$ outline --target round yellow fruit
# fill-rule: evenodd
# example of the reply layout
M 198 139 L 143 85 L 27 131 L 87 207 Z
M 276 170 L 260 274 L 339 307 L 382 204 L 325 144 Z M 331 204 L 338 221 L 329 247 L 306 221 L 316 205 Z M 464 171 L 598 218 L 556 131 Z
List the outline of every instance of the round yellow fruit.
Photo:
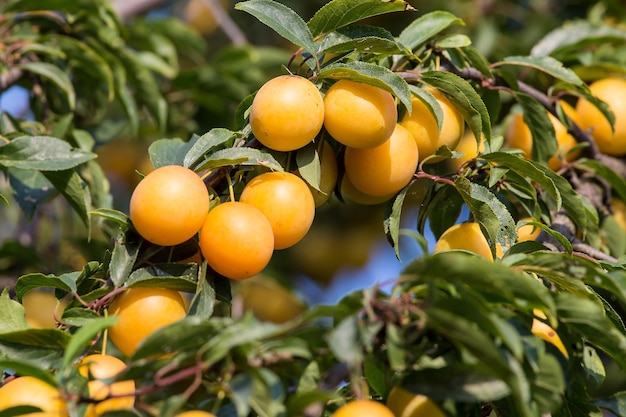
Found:
M 465 126 L 463 116 L 443 94 L 437 90 L 432 88 L 426 88 L 433 95 L 443 111 L 443 117 L 441 130 L 439 131 L 436 119 L 423 102 L 417 97 L 412 97 L 412 112 L 404 115 L 399 123 L 410 132 L 417 144 L 419 151 L 419 155 L 422 160 L 434 154 L 439 147 L 445 145 L 451 150 L 455 150 L 464 133 Z
M 395 417 L 446 417 L 437 404 L 424 395 L 414 394 L 398 386 L 394 386 L 391 390 L 388 395 L 386 403 L 389 408 L 393 413 Z
M 137 232 L 145 239 L 155 244 L 163 246 L 171 246 L 180 244 L 195 236 L 202 226 L 208 213 L 210 201 L 208 191 L 202 179 L 192 170 L 176 165 L 170 165 L 161 167 L 151 172 L 137 185 L 130 199 L 130 218 Z
M 531 332 L 538 337 L 552 344 L 568 359 L 568 353 L 558 334 L 554 329 L 544 322 L 538 319 L 546 319 L 545 314 L 541 311 L 537 309 L 533 309 L 533 313 L 535 317 L 532 322 Z
M 55 328 L 59 319 L 61 318 L 65 309 L 66 303 L 59 300 L 55 297 L 54 292 L 35 289 L 28 292 L 22 297 L 22 302 L 25 312 L 25 318 L 28 324 L 34 328 Z
M 489 244 L 482 231 L 478 223 L 472 222 L 466 222 L 453 225 L 440 236 L 435 245 L 433 252 L 435 253 L 447 250 L 466 250 L 477 254 L 493 262 L 493 256 Z
M 108 329 L 110 339 L 117 349 L 125 355 L 130 356 L 134 353 L 141 342 L 157 330 L 182 319 L 186 316 L 186 312 L 184 300 L 178 291 L 161 288 L 136 287 L 127 289 L 115 298 L 109 307 L 109 315 L 118 317 L 117 323 Z
M 274 236 L 274 249 L 283 249 L 293 246 L 304 237 L 312 225 L 315 214 L 315 202 L 309 187 L 301 178 L 294 174 L 286 172 L 268 172 L 256 176 L 245 185 L 240 197 L 240 202 L 248 204 L 260 210 L 268 220 L 272 228 Z
M 213 414 L 205 411 L 199 410 L 189 410 L 191 411 L 187 411 L 177 414 L 176 417 L 217 417 Z
M 362 192 L 352 184 L 347 175 L 344 175 L 341 181 L 340 190 L 343 200 L 348 203 L 353 203 L 361 205 L 376 205 L 384 203 L 390 200 L 395 194 L 395 193 L 384 196 L 373 196 Z
M 589 87 L 592 95 L 606 102 L 609 108 L 613 113 L 615 117 L 614 131 L 612 131 L 610 124 L 604 117 L 600 111 L 588 101 L 583 99 L 579 100 L 576 107 L 576 111 L 578 115 L 580 127 L 584 130 L 589 130 L 599 150 L 604 153 L 615 156 L 621 156 L 626 155 L 626 115 L 626 80 L 621 78 L 614 77 L 610 77 L 593 82 Z
M 32 376 L 21 376 L 6 383 L 0 387 L 0 412 L 13 407 L 22 406 L 31 406 L 38 407 L 43 411 L 25 414 L 22 416 L 35 417 L 65 417 L 69 416 L 66 402 L 59 391 L 52 386 Z
M 462 153 L 462 155 L 457 158 L 451 159 L 451 164 L 453 165 L 454 169 L 458 169 L 461 165 L 468 161 L 477 157 L 479 153 L 484 151 L 485 147 L 485 143 L 484 136 L 481 140 L 479 145 L 477 144 L 474 133 L 470 130 L 467 130 L 459 142 L 455 149 L 456 152 Z
M 348 403 L 336 410 L 332 415 L 332 417 L 394 417 L 393 412 L 385 405 L 379 402 L 371 400 L 355 400 Z
M 135 383 L 131 380 L 124 380 L 108 384 L 104 381 L 121 373 L 126 368 L 126 364 L 119 359 L 113 356 L 102 354 L 93 354 L 84 357 L 79 364 L 79 371 L 84 377 L 89 379 L 88 385 L 88 389 L 90 400 L 100 401 L 89 405 L 86 412 L 86 417 L 97 417 L 109 411 L 122 410 L 129 410 L 133 409 L 135 400 Z M 106 399 L 110 396 L 117 397 Z
M 614 198 L 611 201 L 611 205 L 613 213 L 613 216 L 616 221 L 623 230 L 626 231 L 626 203 L 620 199 Z
M 540 233 L 541 233 L 541 229 L 536 227 L 532 225 L 522 225 L 517 230 L 517 236 L 518 234 L 517 242 L 521 242 L 533 240 L 536 240 Z M 520 222 L 531 222 L 535 220 L 530 217 L 526 217 L 521 219 L 520 218 Z
M 306 78 L 293 75 L 283 75 L 272 79 L 263 85 L 255 95 L 250 112 L 250 123 L 253 134 L 265 147 L 278 151 L 292 151 L 303 147 L 313 140 L 321 130 L 324 120 L 324 103 L 320 92 L 316 86 Z
M 295 318 L 305 310 L 305 304 L 300 300 L 291 292 L 272 279 L 268 278 L 260 277 L 241 282 L 238 288 L 238 292 L 242 299 L 243 306 L 245 310 L 251 310 L 257 318 L 263 321 L 268 321 L 276 323 L 285 323 Z
M 398 192 L 410 182 L 417 169 L 419 158 L 417 145 L 409 132 L 403 127 L 397 124 L 390 138 L 379 146 L 367 149 L 346 148 L 344 160 L 346 174 L 352 184 L 360 191 L 370 196 L 383 197 Z
M 324 98 L 324 125 L 328 133 L 337 141 L 349 147 L 356 148 L 371 148 L 380 145 L 390 137 L 395 127 L 398 115 L 394 98 L 389 92 L 373 86 L 349 80 L 339 80 L 328 89 Z
M 219 25 L 219 23 L 212 11 L 210 7 L 206 4 L 205 0 L 189 0 L 184 8 L 183 17 L 185 21 L 202 35 L 208 35 L 214 32 Z M 229 0 L 220 0 L 222 7 L 226 8 L 229 4 Z
M 569 152 L 578 144 L 573 136 L 569 134 L 566 127 L 552 114 L 548 113 L 548 117 L 552 123 L 555 133 L 558 148 L 556 153 L 548 161 L 549 168 L 553 170 L 558 170 L 562 165 L 562 160 L 573 161 L 578 157 L 579 152 Z M 514 115 L 506 131 L 505 138 L 507 147 L 519 149 L 523 151 L 525 158 L 532 159 L 532 152 L 533 140 L 531 132 L 528 126 L 525 122 L 521 113 Z M 569 105 L 565 102 L 561 103 L 564 109 Z
M 203 255 L 209 265 L 217 272 L 226 277 L 239 280 L 251 277 L 261 272 L 269 263 L 273 254 L 274 246 L 274 234 L 272 226 L 266 216 L 258 209 L 252 205 L 241 202 L 226 202 L 212 208 L 200 233 L 200 246 Z

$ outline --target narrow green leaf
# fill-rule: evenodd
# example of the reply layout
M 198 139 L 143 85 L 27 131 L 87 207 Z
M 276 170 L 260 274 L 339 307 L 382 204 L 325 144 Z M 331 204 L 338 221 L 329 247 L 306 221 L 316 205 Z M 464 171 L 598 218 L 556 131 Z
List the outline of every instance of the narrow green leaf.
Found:
M 412 50 L 422 45 L 444 30 L 453 25 L 465 25 L 461 19 L 446 11 L 435 11 L 422 15 L 410 24 L 400 33 L 399 38 L 400 42 L 407 47 Z
M 63 367 L 66 368 L 72 364 L 82 353 L 87 348 L 91 345 L 96 335 L 115 324 L 119 317 L 112 316 L 110 317 L 103 317 L 92 320 L 76 331 L 65 348 L 63 359 Z
M 217 287 L 216 282 L 210 282 L 207 278 L 207 265 L 205 261 L 203 264 L 199 265 L 198 281 L 194 296 L 190 304 L 188 315 L 198 316 L 205 319 L 209 318 L 213 315 L 216 299 L 217 301 L 217 292 L 215 287 Z M 228 292 L 230 297 L 230 287 Z
M 299 175 L 310 185 L 316 190 L 320 191 L 321 169 L 320 156 L 317 151 L 317 144 L 311 142 L 310 144 L 298 150 L 296 154 L 296 162 Z M 325 147 L 330 145 L 324 144 Z
M 438 131 L 442 131 L 441 130 L 443 123 L 443 111 L 440 104 L 437 100 L 430 92 L 425 89 L 421 88 L 411 84 L 409 86 L 412 96 L 416 97 L 422 102 L 437 121 Z
M 11 167 L 6 170 L 7 172 L 13 198 L 18 204 L 21 209 L 29 220 L 33 218 L 35 212 L 38 206 L 52 197 L 57 192 L 41 171 Z
M 44 62 L 26 62 L 20 64 L 18 67 L 24 70 L 38 75 L 46 79 L 51 82 L 64 92 L 66 99 L 71 110 L 75 109 L 76 100 L 76 96 L 72 82 L 67 74 L 59 66 Z
M 114 248 L 113 249 L 109 267 L 109 272 L 111 279 L 116 286 L 122 286 L 128 278 L 136 261 L 139 251 L 139 242 L 134 240 L 138 238 L 134 234 L 126 232 L 128 233 L 121 233 L 117 236 Z
M 395 250 L 396 258 L 400 260 L 399 238 L 400 234 L 400 224 L 402 209 L 406 195 L 411 187 L 412 183 L 410 183 L 399 192 L 394 199 L 392 204 L 387 206 L 384 223 L 383 224 L 385 233 L 388 241 Z
M 318 73 L 318 79 L 328 78 L 333 79 L 347 79 L 371 85 L 385 90 L 396 96 L 405 107 L 410 112 L 412 108 L 411 101 L 411 93 L 405 80 L 390 70 L 379 65 L 364 62 L 356 61 L 355 62 L 332 64 L 325 67 Z
M 540 169 L 536 163 L 531 162 L 520 156 L 511 153 L 501 152 L 493 152 L 482 156 L 482 158 L 495 163 L 503 165 L 514 171 L 519 175 L 530 178 L 543 188 L 554 200 L 557 211 L 562 206 L 562 199 L 559 191 L 552 177 L 544 170 Z
M 92 216 L 101 217 L 117 224 L 124 230 L 128 229 L 130 225 L 130 220 L 127 214 L 117 210 L 104 208 L 99 208 L 91 211 L 90 213 Z
M 53 137 L 43 136 L 21 136 L 12 140 L 7 144 L 0 146 L 0 166 L 39 170 L 44 171 L 60 171 L 70 169 L 95 158 L 95 154 L 77 149 L 71 147 L 69 143 Z
M 324 5 L 309 21 L 307 24 L 312 34 L 316 37 L 367 18 L 387 13 L 403 11 L 411 11 L 416 10 L 404 1 L 398 0 L 387 1 L 373 0 L 333 0 Z
M 591 169 L 594 173 L 607 181 L 610 185 L 613 191 L 618 195 L 620 199 L 626 201 L 626 179 L 617 173 L 608 166 L 598 161 L 585 158 L 580 158 L 575 163 Z
M 517 100 L 523 108 L 523 117 L 524 121 L 530 130 L 532 137 L 532 159 L 539 162 L 546 164 L 550 158 L 556 154 L 558 148 L 554 128 L 546 110 L 537 100 L 523 93 L 516 93 L 515 96 Z
M 346 363 L 349 368 L 352 369 L 359 365 L 363 359 L 361 343 L 359 336 L 359 328 L 356 316 L 349 316 L 336 325 L 327 335 L 328 346 L 339 360 Z
M 314 56 L 316 51 L 312 34 L 306 24 L 298 14 L 288 7 L 272 0 L 249 0 L 244 2 L 240 2 L 235 5 L 235 9 L 244 11 L 252 15 L 264 24 L 272 29 L 281 36 L 295 45 L 301 47 L 307 52 Z
M 243 147 L 237 147 L 219 150 L 209 155 L 195 170 L 200 170 L 211 169 L 222 166 L 237 165 L 256 165 L 265 166 L 273 170 L 281 172 L 285 170 L 280 164 L 270 153 L 251 148 Z
M 491 65 L 494 67 L 505 65 L 511 65 L 532 68 L 543 72 L 551 76 L 576 86 L 580 86 L 583 85 L 583 81 L 572 70 L 565 68 L 561 62 L 549 56 L 512 56 L 504 58 L 504 59 Z
M 467 35 L 459 34 L 452 35 L 447 35 L 436 41 L 435 46 L 438 48 L 462 48 L 470 46 L 472 43 L 471 39 Z

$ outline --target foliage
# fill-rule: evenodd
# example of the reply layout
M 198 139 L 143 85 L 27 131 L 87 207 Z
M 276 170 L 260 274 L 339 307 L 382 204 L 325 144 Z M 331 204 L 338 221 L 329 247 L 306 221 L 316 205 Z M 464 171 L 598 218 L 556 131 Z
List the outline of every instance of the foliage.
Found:
M 136 380 L 137 409 L 117 414 L 172 415 L 187 409 L 205 409 L 219 416 L 328 416 L 352 398 L 385 399 L 393 386 L 430 397 L 447 415 L 600 416 L 603 409 L 622 416 L 626 367 L 624 231 L 615 226 L 609 203 L 616 196 L 626 200 L 624 160 L 599 153 L 589 132 L 582 131 L 557 104 L 559 100 L 588 99 L 612 122 L 620 116 L 590 94 L 588 82 L 610 75 L 624 76 L 625 27 L 592 19 L 568 22 L 548 33 L 527 52 L 492 59 L 475 48 L 470 37 L 458 32 L 464 21 L 448 11 L 419 12 L 401 0 L 332 0 L 306 21 L 289 7 L 271 0 L 247 0 L 234 8 L 253 16 L 296 47 L 291 57 L 273 49 L 238 46 L 224 49 L 207 62 L 200 52 L 206 42 L 179 21 L 140 20 L 126 27 L 105 0 L 49 1 L 47 11 L 35 0 L 14 0 L 3 6 L 0 24 L 3 86 L 15 84 L 29 89 L 33 118 L 0 115 L 0 163 L 16 203 L 30 219 L 55 195 L 59 194 L 81 222 L 99 254 L 70 271 L 26 272 L 0 295 L 0 365 L 8 381 L 13 374 L 34 376 L 59 388 L 66 396 L 72 415 L 84 415 L 86 379 L 76 369 L 83 355 L 104 350 L 124 358 L 127 368 L 118 378 Z M 410 261 L 389 292 L 374 287 L 347 294 L 335 305 L 317 305 L 281 324 L 266 322 L 237 308 L 231 281 L 213 271 L 202 257 L 188 261 L 198 250 L 197 238 L 169 248 L 150 244 L 138 234 L 123 209 L 114 209 L 110 187 L 95 153 L 98 146 L 121 134 L 158 137 L 148 149 L 152 166 L 181 165 L 202 175 L 214 205 L 239 194 L 252 175 L 266 170 L 300 172 L 312 188 L 319 188 L 321 168 L 318 145 L 282 153 L 263 148 L 252 134 L 248 115 L 254 91 L 284 64 L 282 71 L 307 77 L 324 93 L 337 80 L 348 79 L 384 89 L 395 97 L 401 114 L 411 111 L 412 97 L 421 100 L 441 127 L 446 120 L 429 87 L 443 93 L 462 115 L 478 146 L 483 140 L 485 150 L 453 171 L 449 162 L 461 155 L 443 145 L 430 160 L 422 160 L 410 182 L 388 201 L 383 229 L 399 256 L 400 235 L 409 234 L 423 242 L 428 227 L 437 238 L 460 219 L 464 206 L 483 231 L 496 262 L 457 249 L 428 255 Z M 124 357 L 105 336 L 117 319 L 107 316 L 108 305 L 125 287 L 162 287 L 191 294 L 187 317 L 150 334 L 129 357 Z M 27 325 L 21 300 L 28 291 L 46 287 L 68 303 L 55 329 L 36 329 Z M 546 165 L 558 147 L 547 111 L 559 118 L 579 143 L 583 156 L 554 172 Z M 532 160 L 505 145 L 501 135 L 511 110 L 521 108 L 534 138 Z M 564 342 L 568 356 L 530 332 L 538 310 Z M 392 12 L 412 20 L 397 36 L 385 28 L 363 23 Z M 400 229 L 402 211 L 410 206 L 409 195 L 422 188 L 414 230 Z M 236 119 L 202 127 L 184 113 L 197 111 L 225 118 L 227 106 Z M 529 218 L 542 230 L 539 240 L 517 243 L 516 228 Z M 314 144 L 326 143 L 341 156 L 345 148 L 322 131 Z M 176 135 L 202 129 L 181 139 Z M 337 188 L 336 205 L 343 199 Z

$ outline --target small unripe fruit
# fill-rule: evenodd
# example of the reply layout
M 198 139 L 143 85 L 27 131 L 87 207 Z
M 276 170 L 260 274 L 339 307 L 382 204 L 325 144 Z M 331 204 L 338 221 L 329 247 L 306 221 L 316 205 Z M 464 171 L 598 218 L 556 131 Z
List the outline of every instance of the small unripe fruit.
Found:
M 349 80 L 340 80 L 331 86 L 326 93 L 324 100 L 325 113 L 324 118 L 324 125 L 329 134 L 340 143 L 353 148 L 370 148 L 380 145 L 390 137 L 395 127 L 398 115 L 394 98 L 389 92 L 373 86 Z
M 207 262 L 215 271 L 224 276 L 233 279 L 243 279 L 251 277 L 259 273 L 267 266 L 271 259 L 274 247 L 274 235 L 271 224 L 262 212 L 254 206 L 241 202 L 226 202 L 212 208 L 200 233 L 200 247 Z
M 130 204 L 130 218 L 137 232 L 145 239 L 155 244 L 163 246 L 171 246 L 181 244 L 194 236 L 202 226 L 207 215 L 210 202 L 208 192 L 202 179 L 192 170 L 176 165 L 171 165 L 158 168 L 146 176 L 136 187 L 131 197 Z
M 371 196 L 382 197 L 398 192 L 409 183 L 416 171 L 419 159 L 418 148 L 411 134 L 403 126 L 397 125 L 389 139 L 377 147 L 366 149 L 346 148 L 345 155 L 345 170 L 350 182 L 360 191 Z
M 315 85 L 305 78 L 291 75 L 284 75 L 272 79 L 263 85 L 254 98 L 250 112 L 250 122 L 253 135 L 265 146 L 276 151 L 292 151 L 303 147 L 313 140 L 322 128 L 324 117 L 324 104 L 321 94 Z

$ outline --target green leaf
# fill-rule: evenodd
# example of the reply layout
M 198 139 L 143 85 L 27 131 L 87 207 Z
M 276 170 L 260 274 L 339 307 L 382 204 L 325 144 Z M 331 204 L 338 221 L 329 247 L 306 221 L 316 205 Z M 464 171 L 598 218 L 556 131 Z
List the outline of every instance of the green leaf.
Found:
M 491 262 L 480 257 L 463 252 L 455 251 L 446 251 L 416 260 L 404 269 L 403 274 L 412 274 L 424 282 L 442 281 L 467 286 L 482 294 L 487 295 L 493 299 L 514 304 L 524 311 L 536 307 L 548 312 L 548 315 L 554 315 L 554 303 L 546 287 L 539 281 L 527 274 L 503 264 Z M 445 274 L 440 273 L 445 270 Z
M 438 130 L 440 132 L 442 128 L 443 122 L 443 111 L 440 104 L 434 96 L 428 91 L 426 89 L 420 88 L 414 85 L 408 85 L 412 95 L 420 100 L 426 107 L 433 116 L 437 122 Z
M 574 85 L 579 86 L 583 85 L 583 81 L 572 70 L 565 68 L 561 62 L 549 56 L 511 56 L 504 58 L 502 61 L 491 64 L 494 67 L 505 65 L 512 65 L 535 69 L 543 72 L 553 77 Z
M 466 177 L 458 177 L 455 181 L 455 185 L 471 212 L 475 220 L 481 224 L 486 230 L 492 245 L 492 252 L 494 252 L 496 243 L 500 244 L 502 248 L 507 248 L 515 244 L 517 237 L 515 222 L 507 208 L 490 189 L 478 184 L 470 182 Z
M 421 79 L 426 83 L 434 87 L 443 92 L 446 96 L 461 113 L 466 121 L 470 126 L 476 138 L 480 138 L 484 135 L 487 144 L 490 144 L 491 138 L 491 118 L 485 104 L 480 96 L 469 82 L 454 74 L 444 71 L 426 71 L 421 74 Z
M 197 350 L 205 343 L 218 335 L 221 329 L 216 323 L 197 316 L 190 316 L 162 328 L 153 333 L 140 343 L 132 358 L 134 360 L 175 352 L 187 349 Z
M 316 190 L 320 191 L 321 171 L 320 155 L 317 150 L 318 145 L 314 143 L 311 143 L 306 146 L 298 150 L 296 154 L 296 162 L 299 175 L 310 185 Z M 326 142 L 321 146 L 329 146 Z
M 134 240 L 136 236 L 130 233 L 120 233 L 116 239 L 115 245 L 113 249 L 109 267 L 109 272 L 111 279 L 116 286 L 121 286 L 127 281 L 139 254 L 139 243 Z
M 470 46 L 472 43 L 471 39 L 467 35 L 459 34 L 455 34 L 453 35 L 449 35 L 445 36 L 438 40 L 435 44 L 436 47 L 445 49 L 448 48 L 462 48 Z
M 446 11 L 435 11 L 422 15 L 410 24 L 400 33 L 399 38 L 400 42 L 407 47 L 412 50 L 425 43 L 438 34 L 452 25 L 465 25 L 461 19 Z
M 69 366 L 92 344 L 95 337 L 101 332 L 115 324 L 119 317 L 112 316 L 110 317 L 102 317 L 91 320 L 86 324 L 76 331 L 67 344 L 63 358 L 63 367 L 65 368 Z
M 185 155 L 193 145 L 193 141 L 185 142 L 182 140 L 177 138 L 175 139 L 160 139 L 153 142 L 150 146 L 148 151 L 150 156 L 150 161 L 155 169 L 161 167 L 169 165 L 182 165 Z
M 118 210 L 113 209 L 101 208 L 90 211 L 90 215 L 103 218 L 113 222 L 119 225 L 122 230 L 127 230 L 130 226 L 130 220 L 127 214 Z
M 17 298 L 21 301 L 22 297 L 28 292 L 34 289 L 41 288 L 54 288 L 69 292 L 73 292 L 77 290 L 76 283 L 72 280 L 67 278 L 67 276 L 58 277 L 53 275 L 46 275 L 39 273 L 31 273 L 19 277 L 15 284 L 15 290 Z
M 194 296 L 190 303 L 188 315 L 198 316 L 207 319 L 213 315 L 215 304 L 217 298 L 216 283 L 207 281 L 207 265 L 205 261 L 199 268 L 198 281 Z M 228 288 L 229 299 L 230 297 L 230 288 Z M 228 280 L 225 281 L 229 284 Z
M 12 140 L 7 144 L 0 146 L 0 166 L 47 171 L 57 171 L 68 170 L 95 158 L 95 154 L 77 149 L 71 147 L 69 143 L 53 137 L 43 136 L 21 136 Z
M 380 54 L 385 55 L 402 54 L 405 52 L 395 39 L 391 33 L 385 29 L 379 27 L 363 25 L 351 25 L 340 29 L 325 36 L 319 47 L 320 52 L 329 53 L 338 53 L 356 51 L 369 54 Z
M 269 153 L 256 149 L 245 147 L 236 147 L 219 150 L 211 154 L 205 159 L 200 164 L 196 169 L 197 171 L 232 165 L 241 165 L 264 166 L 276 171 L 283 172 L 284 170 L 278 161 Z
M 33 218 L 35 212 L 38 206 L 49 199 L 55 194 L 55 190 L 51 183 L 45 177 L 42 172 L 36 170 L 16 168 L 7 168 L 8 177 L 13 197 L 29 220 Z
M 5 333 L 18 330 L 23 329 L 28 327 L 25 317 L 24 309 L 22 305 L 16 301 L 10 299 L 9 294 L 9 288 L 5 287 L 0 296 L 0 333 Z
M 532 137 L 532 159 L 539 162 L 546 164 L 549 159 L 556 154 L 558 148 L 554 128 L 546 110 L 537 100 L 523 93 L 516 93 L 515 96 L 517 100 L 523 108 L 523 117 L 524 121 L 530 130 Z
M 394 199 L 392 204 L 387 206 L 384 223 L 383 224 L 385 233 L 388 241 L 395 250 L 396 258 L 400 260 L 399 238 L 400 234 L 400 223 L 403 204 L 408 191 L 411 187 L 412 183 L 410 183 L 399 192 Z
M 214 128 L 198 138 L 188 150 L 184 157 L 182 164 L 186 167 L 193 169 L 196 165 L 200 163 L 207 153 L 217 147 L 228 144 L 238 133 L 222 128 Z
M 64 171 L 44 171 L 43 174 L 50 182 L 66 199 L 69 204 L 74 210 L 79 217 L 88 228 L 88 235 L 90 235 L 90 219 L 89 210 L 91 207 L 91 195 L 88 187 L 75 170 L 66 170 Z
M 412 372 L 403 379 L 401 385 L 404 389 L 414 393 L 424 395 L 434 400 L 446 400 L 451 399 L 463 402 L 487 402 L 497 400 L 509 395 L 511 391 L 505 382 L 495 376 L 491 369 L 483 364 L 470 365 L 462 364 L 455 364 L 438 368 L 426 368 Z
M 328 346 L 339 360 L 346 363 L 349 368 L 353 369 L 360 364 L 363 359 L 361 343 L 359 336 L 359 327 L 357 323 L 357 317 L 353 316 L 349 316 L 336 325 L 327 335 Z
M 617 329 L 611 320 L 607 317 L 604 309 L 602 303 L 593 301 L 587 298 L 583 298 L 569 293 L 561 292 L 556 294 L 555 298 L 558 311 L 559 321 L 581 334 L 591 344 L 601 349 L 610 356 L 622 369 L 626 369 L 626 335 Z
M 320 35 L 331 32 L 337 29 L 367 18 L 391 12 L 406 11 L 414 11 L 413 7 L 404 1 L 398 0 L 391 1 L 369 0 L 333 0 L 324 5 L 309 21 L 307 24 L 313 36 L 317 37 Z
M 596 160 L 584 158 L 581 158 L 576 161 L 577 166 L 579 164 L 590 169 L 597 175 L 606 180 L 609 184 L 614 192 L 618 195 L 620 199 L 626 201 L 626 179 L 617 173 L 608 166 Z
M 303 48 L 307 52 L 314 56 L 316 51 L 312 34 L 306 24 L 298 14 L 288 7 L 284 5 L 271 0 L 249 0 L 244 2 L 240 2 L 235 5 L 235 9 L 244 11 L 252 15 L 264 24 L 272 29 L 281 36 L 295 45 Z
M 597 46 L 603 43 L 623 43 L 626 39 L 626 31 L 620 27 L 605 25 L 600 25 L 587 21 L 579 20 L 566 23 L 548 33 L 538 42 L 533 47 L 531 51 L 531 55 L 537 57 L 552 55 L 558 55 L 570 52 L 582 51 L 586 47 L 591 45 Z
M 71 81 L 68 75 L 59 67 L 50 63 L 40 62 L 27 62 L 21 63 L 18 67 L 25 71 L 36 74 L 46 79 L 54 84 L 64 93 L 71 111 L 75 109 L 76 95 Z
M 523 177 L 528 177 L 539 185 L 554 199 L 557 211 L 562 206 L 562 198 L 553 178 L 546 171 L 539 168 L 537 164 L 530 161 L 518 155 L 504 152 L 493 152 L 482 156 L 482 158 L 494 163 L 505 166 Z
M 318 79 L 330 78 L 331 79 L 346 79 L 371 85 L 385 90 L 396 96 L 407 109 L 410 112 L 412 108 L 411 101 L 411 93 L 405 80 L 390 70 L 379 65 L 364 62 L 356 61 L 355 62 L 332 64 L 325 67 L 318 73 Z
M 51 373 L 27 362 L 19 360 L 0 360 L 0 370 L 5 370 L 10 369 L 16 373 L 22 376 L 32 376 L 54 387 L 58 386 L 57 382 L 54 378 Z
M 126 286 L 131 287 L 152 287 L 173 289 L 178 291 L 193 292 L 196 290 L 198 270 L 198 266 L 193 264 L 163 263 L 165 264 L 153 264 L 149 266 L 136 269 L 130 275 L 126 282 Z

